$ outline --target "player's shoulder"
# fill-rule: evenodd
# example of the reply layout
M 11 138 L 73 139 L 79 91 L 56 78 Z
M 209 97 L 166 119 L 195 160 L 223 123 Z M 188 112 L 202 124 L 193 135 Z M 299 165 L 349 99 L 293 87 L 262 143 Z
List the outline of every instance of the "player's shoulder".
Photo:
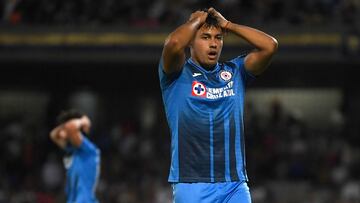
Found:
M 83 135 L 83 141 L 80 147 L 82 149 L 86 151 L 90 151 L 94 152 L 98 150 L 99 150 L 99 149 L 95 143 L 88 138 L 86 134 L 82 133 Z
M 234 58 L 231 59 L 223 63 L 226 65 L 229 66 L 242 66 L 244 64 L 246 56 L 247 56 L 247 53 L 245 53 L 240 55 L 239 55 Z
M 184 73 L 187 73 L 191 67 L 189 60 L 185 60 L 185 61 L 182 68 L 178 71 L 171 73 L 165 73 L 165 72 L 162 68 L 161 62 L 160 61 L 159 70 L 159 76 L 161 89 L 164 90 L 173 85 L 178 79 L 184 75 Z

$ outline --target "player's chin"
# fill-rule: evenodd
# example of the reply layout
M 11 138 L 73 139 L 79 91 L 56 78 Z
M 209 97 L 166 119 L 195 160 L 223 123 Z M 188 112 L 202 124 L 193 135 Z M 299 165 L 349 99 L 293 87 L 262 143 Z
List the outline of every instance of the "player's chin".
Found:
M 215 66 L 216 66 L 216 65 L 218 61 L 217 59 L 207 58 L 203 58 L 202 62 L 201 60 L 201 65 L 204 67 L 211 68 Z
M 218 61 L 217 59 L 211 59 L 207 60 L 206 66 L 207 65 L 208 67 L 212 67 L 216 65 Z

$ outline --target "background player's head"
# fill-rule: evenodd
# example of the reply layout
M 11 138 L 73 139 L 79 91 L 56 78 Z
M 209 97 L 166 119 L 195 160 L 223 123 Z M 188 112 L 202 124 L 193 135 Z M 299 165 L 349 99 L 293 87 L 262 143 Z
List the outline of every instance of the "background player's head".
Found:
M 205 22 L 198 30 L 195 36 L 190 45 L 190 51 L 192 59 L 203 67 L 211 69 L 216 65 L 221 54 L 223 43 L 224 30 L 220 27 L 219 22 L 215 16 L 209 12 Z
M 81 131 L 88 134 L 90 132 L 91 122 L 88 116 L 85 114 L 77 110 L 73 109 L 65 111 L 63 111 L 60 113 L 56 120 L 57 125 L 60 125 L 65 123 L 73 119 L 81 119 L 81 122 L 85 125 L 82 125 Z

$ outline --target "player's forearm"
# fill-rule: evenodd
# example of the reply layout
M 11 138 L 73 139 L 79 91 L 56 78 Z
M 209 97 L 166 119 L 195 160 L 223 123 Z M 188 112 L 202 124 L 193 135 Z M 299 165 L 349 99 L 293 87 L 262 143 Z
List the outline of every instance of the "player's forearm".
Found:
M 187 46 L 189 45 L 195 34 L 198 29 L 203 23 L 200 18 L 196 18 L 190 20 L 184 24 L 179 27 L 169 35 L 165 42 L 165 47 L 168 47 L 175 52 L 179 52 L 184 51 Z
M 60 126 L 59 126 L 55 128 L 50 132 L 50 137 L 52 140 L 57 139 L 55 138 L 60 136 L 58 136 L 60 131 Z
M 78 147 L 81 145 L 82 141 L 82 136 L 80 132 L 81 124 L 82 124 L 81 119 L 75 119 L 71 120 L 66 123 L 65 124 L 65 128 L 67 136 L 67 140 L 71 143 L 70 144 L 76 147 Z
M 50 138 L 55 144 L 61 148 L 65 148 L 66 144 L 66 135 L 63 133 L 65 133 L 61 127 L 59 126 L 55 128 L 50 132 Z
M 227 30 L 239 36 L 254 46 L 260 51 L 269 52 L 267 53 L 271 54 L 277 51 L 278 44 L 277 40 L 273 37 L 259 30 L 246 26 L 233 23 L 229 22 L 227 26 L 226 25 Z

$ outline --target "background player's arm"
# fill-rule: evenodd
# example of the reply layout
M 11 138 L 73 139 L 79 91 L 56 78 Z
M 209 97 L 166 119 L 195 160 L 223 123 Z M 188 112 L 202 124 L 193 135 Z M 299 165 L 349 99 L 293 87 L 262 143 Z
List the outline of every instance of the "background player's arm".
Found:
M 67 139 L 70 143 L 72 146 L 76 147 L 80 147 L 80 146 L 82 143 L 83 138 L 81 132 L 82 127 L 84 127 L 84 122 L 81 117 L 81 119 L 73 119 L 69 121 L 64 124 L 64 130 L 65 130 L 67 135 Z
M 58 146 L 63 149 L 66 147 L 67 141 L 67 135 L 62 125 L 59 125 L 50 132 L 50 139 Z
M 196 11 L 191 15 L 189 20 L 184 24 L 178 27 L 176 30 L 169 34 L 165 41 L 163 50 L 162 55 L 163 62 L 164 72 L 168 74 L 180 71 L 185 61 L 185 49 L 188 47 L 196 32 L 204 23 L 208 14 L 207 12 L 201 11 Z
M 250 72 L 255 75 L 260 75 L 267 68 L 271 61 L 273 54 L 277 51 L 278 45 L 277 40 L 273 37 L 263 32 L 256 29 L 241 25 L 236 24 L 226 20 L 221 14 L 214 9 L 210 7 L 209 12 L 213 12 L 215 16 L 217 16 L 221 27 L 239 36 L 245 40 L 249 43 L 256 47 L 256 49 L 248 54 L 245 59 L 245 68 Z

